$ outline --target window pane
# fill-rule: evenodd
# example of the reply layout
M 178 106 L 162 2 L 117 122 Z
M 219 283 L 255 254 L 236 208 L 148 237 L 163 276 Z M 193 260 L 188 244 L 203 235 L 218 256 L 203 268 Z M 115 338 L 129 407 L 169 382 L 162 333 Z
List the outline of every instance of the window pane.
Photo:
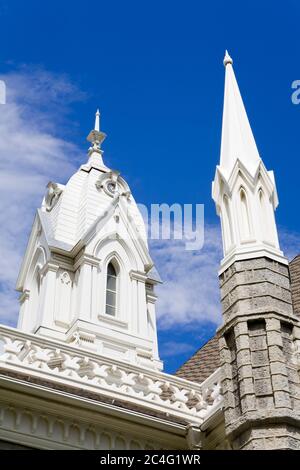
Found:
M 107 280 L 107 289 L 114 291 L 116 291 L 116 277 L 115 277 L 108 275 Z
M 116 276 L 116 272 L 114 267 L 112 263 L 109 263 L 108 267 L 107 268 L 107 274 L 110 275 L 117 277 Z
M 106 314 L 110 315 L 115 316 L 115 307 L 112 307 L 107 305 L 106 308 Z
M 115 307 L 116 303 L 116 293 L 109 291 L 107 291 L 106 301 L 106 305 L 107 304 L 111 306 Z
M 113 316 L 117 315 L 116 314 L 116 301 L 117 279 L 117 273 L 113 263 L 109 263 L 107 267 L 107 272 L 106 299 L 106 314 Z

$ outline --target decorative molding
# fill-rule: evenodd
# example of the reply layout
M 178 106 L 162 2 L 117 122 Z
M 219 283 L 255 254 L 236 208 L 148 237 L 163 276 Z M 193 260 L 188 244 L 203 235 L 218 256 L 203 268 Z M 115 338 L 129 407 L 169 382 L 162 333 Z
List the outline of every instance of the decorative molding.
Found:
M 131 270 L 129 274 L 130 274 L 130 278 L 133 280 L 136 280 L 145 283 L 147 279 L 147 275 L 144 272 Z
M 77 270 L 81 265 L 86 264 L 92 266 L 94 266 L 98 268 L 100 265 L 101 259 L 89 254 L 85 253 L 80 253 L 76 258 L 74 265 L 74 269 Z
M 100 314 L 99 313 L 98 318 L 100 321 L 103 321 L 112 325 L 118 326 L 122 328 L 128 328 L 128 322 L 112 316 L 105 314 Z
M 1 368 L 17 372 L 27 373 L 32 377 L 44 378 L 49 382 L 58 383 L 88 390 L 127 402 L 189 420 L 200 424 L 219 408 L 222 404 L 221 385 L 221 375 L 219 369 L 200 385 L 183 379 L 139 366 L 134 366 L 118 360 L 111 360 L 88 351 L 83 352 L 74 345 L 68 345 L 47 339 L 46 344 L 44 339 L 34 335 L 25 334 L 6 327 L 0 327 L 0 340 L 3 344 L 3 352 L 0 357 Z
M 19 303 L 21 304 L 28 299 L 29 299 L 30 295 L 30 291 L 29 289 L 25 289 L 21 294 L 19 297 Z
M 56 263 L 51 261 L 48 261 L 40 270 L 40 274 L 41 276 L 45 276 L 49 271 L 56 272 L 58 271 L 59 267 L 60 266 Z
M 71 280 L 69 273 L 66 271 L 64 271 L 60 276 L 60 280 L 62 284 L 69 285 L 70 285 L 72 281 Z
M 160 444 L 154 440 L 150 441 L 127 433 L 115 432 L 110 429 L 94 424 L 90 424 L 79 420 L 75 413 L 73 419 L 49 413 L 46 411 L 41 411 L 26 407 L 26 409 L 17 405 L 0 402 L 0 438 L 41 449 L 84 449 L 97 450 L 101 449 L 110 450 L 115 449 L 117 450 L 160 449 Z
M 62 192 L 62 190 L 58 185 L 58 184 L 53 182 L 49 182 L 47 186 L 47 189 L 45 197 L 45 206 L 47 211 L 52 211 L 50 210 L 54 207 L 58 200 Z

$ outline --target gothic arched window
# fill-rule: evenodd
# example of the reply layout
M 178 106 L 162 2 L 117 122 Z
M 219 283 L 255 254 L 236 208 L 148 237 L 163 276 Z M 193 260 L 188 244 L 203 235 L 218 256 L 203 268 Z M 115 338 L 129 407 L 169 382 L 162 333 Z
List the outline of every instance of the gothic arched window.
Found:
M 107 272 L 106 295 L 106 304 L 105 313 L 112 316 L 116 316 L 117 300 L 117 294 L 118 274 L 116 269 L 113 263 L 111 262 L 110 262 L 107 267 Z
M 225 241 L 224 239 L 225 245 L 225 251 L 229 251 L 227 250 L 232 246 L 233 242 L 233 233 L 231 216 L 228 197 L 225 194 L 223 198 L 224 205 L 223 218 L 222 218 L 224 230 L 224 235 Z
M 270 215 L 269 209 L 266 197 L 264 192 L 261 187 L 258 192 L 259 198 L 260 207 L 261 211 L 260 210 L 261 224 L 261 229 L 262 237 L 263 241 L 271 242 L 272 238 L 272 233 Z
M 249 239 L 251 230 L 250 229 L 250 221 L 248 205 L 246 194 L 244 189 L 242 188 L 241 187 L 240 194 L 240 220 L 241 240 L 245 240 Z

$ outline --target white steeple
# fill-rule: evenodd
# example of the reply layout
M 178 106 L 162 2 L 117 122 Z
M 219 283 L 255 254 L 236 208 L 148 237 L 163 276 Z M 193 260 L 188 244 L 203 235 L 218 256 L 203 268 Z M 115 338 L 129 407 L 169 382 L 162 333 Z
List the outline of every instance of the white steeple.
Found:
M 278 201 L 273 171 L 267 171 L 260 157 L 235 76 L 233 68 L 233 61 L 226 50 L 223 63 L 225 67 L 225 83 L 220 162 L 217 168 L 212 188 L 212 196 L 216 204 L 217 212 L 221 218 L 224 257 L 221 263 L 221 270 L 225 269 L 234 261 L 238 259 L 246 259 L 267 256 L 282 262 L 287 262 L 280 250 L 274 214 Z
M 235 163 L 238 159 L 243 163 L 249 172 L 253 175 L 259 162 L 260 158 L 243 102 L 235 76 L 233 68 L 233 61 L 226 50 L 224 59 L 225 73 L 224 105 L 223 112 L 222 139 L 221 146 L 220 169 L 229 176 Z
M 80 167 L 65 185 L 50 182 L 40 209 L 37 213 L 17 283 L 17 288 L 21 293 L 21 305 L 18 327 L 25 331 L 57 339 L 114 358 L 160 370 L 162 366 L 158 355 L 156 327 L 154 286 L 160 282 L 153 269 L 154 265 L 149 253 L 144 221 L 128 185 L 119 172 L 108 168 L 103 164 L 101 145 L 106 135 L 100 130 L 100 114 L 97 109 L 94 129 L 90 132 L 88 139 L 91 143 L 88 162 Z

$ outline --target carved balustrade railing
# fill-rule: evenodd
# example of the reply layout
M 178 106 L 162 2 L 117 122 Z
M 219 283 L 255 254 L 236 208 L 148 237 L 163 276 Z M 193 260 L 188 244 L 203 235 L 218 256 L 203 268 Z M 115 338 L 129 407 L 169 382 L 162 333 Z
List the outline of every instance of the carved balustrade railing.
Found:
M 222 407 L 222 397 L 220 389 L 221 374 L 219 368 L 206 380 L 201 384 L 188 381 L 175 376 L 155 371 L 122 361 L 112 359 L 60 342 L 25 333 L 9 327 L 0 326 L 0 371 L 7 370 L 21 373 L 50 382 L 62 384 L 66 386 L 79 388 L 124 401 L 182 418 L 195 423 L 202 423 L 216 411 Z

